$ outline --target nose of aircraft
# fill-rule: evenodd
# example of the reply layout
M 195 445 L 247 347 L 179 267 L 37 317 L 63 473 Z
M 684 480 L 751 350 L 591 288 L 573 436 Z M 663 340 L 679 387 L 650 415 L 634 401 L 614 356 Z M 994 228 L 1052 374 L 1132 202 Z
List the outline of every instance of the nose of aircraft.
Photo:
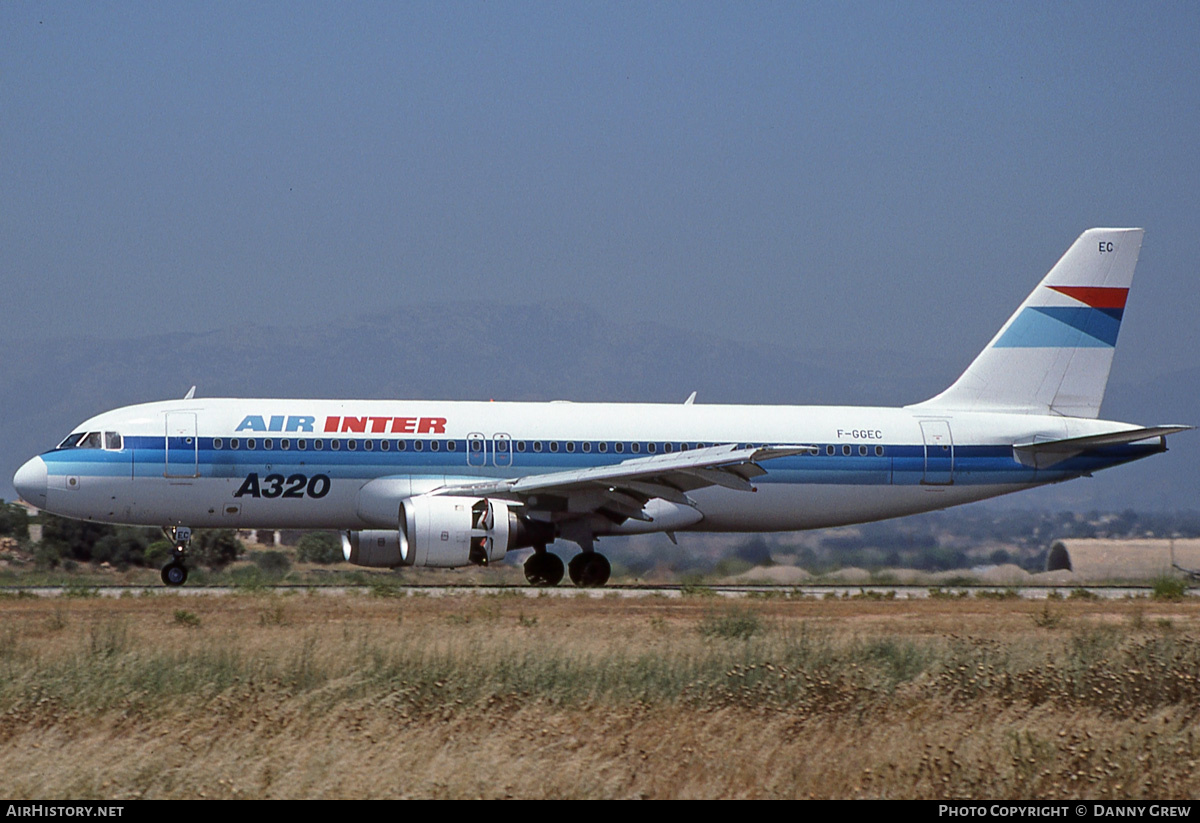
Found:
M 23 465 L 16 473 L 13 479 L 13 485 L 24 500 L 40 509 L 45 507 L 47 496 L 47 471 L 45 462 L 39 457 L 34 457 Z

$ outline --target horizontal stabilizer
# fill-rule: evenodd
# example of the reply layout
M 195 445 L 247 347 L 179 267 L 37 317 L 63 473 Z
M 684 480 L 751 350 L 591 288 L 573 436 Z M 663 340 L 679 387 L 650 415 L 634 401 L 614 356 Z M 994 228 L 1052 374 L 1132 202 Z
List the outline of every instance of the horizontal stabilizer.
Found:
M 1014 445 L 1014 456 L 1021 464 L 1041 468 L 1045 468 L 1079 454 L 1102 447 L 1128 444 L 1157 438 L 1161 440 L 1162 449 L 1165 450 L 1165 438 L 1169 435 L 1195 428 L 1185 425 L 1165 425 L 1113 432 L 1102 434 Z

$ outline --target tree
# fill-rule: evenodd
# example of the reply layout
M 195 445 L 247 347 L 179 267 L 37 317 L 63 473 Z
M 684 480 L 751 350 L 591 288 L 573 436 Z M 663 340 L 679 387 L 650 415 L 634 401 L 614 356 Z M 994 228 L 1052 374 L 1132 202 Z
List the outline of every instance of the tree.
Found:
M 255 565 L 266 575 L 277 578 L 285 575 L 291 570 L 291 562 L 285 553 L 275 550 L 252 553 Z
M 22 541 L 28 540 L 28 513 L 24 507 L 13 503 L 5 503 L 0 499 L 0 536 L 12 537 Z
M 100 537 L 91 548 L 91 561 L 96 562 L 107 562 L 123 570 L 130 565 L 147 566 L 146 549 L 159 535 L 157 530 L 150 528 L 126 527 L 116 527 L 112 534 Z
M 234 530 L 204 530 L 194 532 L 190 548 L 190 557 L 193 563 L 213 569 L 219 569 L 235 561 L 245 551 Z
M 309 562 L 323 564 L 328 564 L 340 562 L 344 559 L 340 536 L 336 533 L 326 532 L 310 532 L 301 537 L 297 545 L 297 559 L 301 562 Z
M 86 562 L 92 560 L 94 547 L 101 539 L 115 535 L 117 529 L 108 525 L 69 519 L 50 514 L 43 513 L 43 526 L 42 545 L 46 550 L 47 554 Z

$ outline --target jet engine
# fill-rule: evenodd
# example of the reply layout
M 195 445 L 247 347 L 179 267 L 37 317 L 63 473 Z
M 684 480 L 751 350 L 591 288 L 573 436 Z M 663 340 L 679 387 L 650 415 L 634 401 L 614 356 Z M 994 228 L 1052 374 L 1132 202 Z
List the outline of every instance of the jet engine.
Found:
M 355 531 L 343 534 L 343 554 L 348 562 L 361 566 L 389 568 L 403 566 L 459 567 L 470 565 L 487 565 L 502 559 L 508 551 L 550 542 L 554 539 L 553 528 L 548 524 L 526 520 L 520 513 L 521 506 L 498 500 L 442 496 L 421 496 L 403 499 L 399 504 L 397 529 Z

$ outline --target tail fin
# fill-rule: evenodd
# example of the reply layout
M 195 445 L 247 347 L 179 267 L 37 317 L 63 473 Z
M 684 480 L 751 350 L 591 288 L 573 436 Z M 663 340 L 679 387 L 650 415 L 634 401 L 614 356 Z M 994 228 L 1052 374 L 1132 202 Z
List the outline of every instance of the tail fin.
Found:
M 1143 229 L 1092 228 L 1081 235 L 955 383 L 939 395 L 911 408 L 1011 412 L 1097 418 L 1103 398 L 1128 291 L 1141 247 Z

